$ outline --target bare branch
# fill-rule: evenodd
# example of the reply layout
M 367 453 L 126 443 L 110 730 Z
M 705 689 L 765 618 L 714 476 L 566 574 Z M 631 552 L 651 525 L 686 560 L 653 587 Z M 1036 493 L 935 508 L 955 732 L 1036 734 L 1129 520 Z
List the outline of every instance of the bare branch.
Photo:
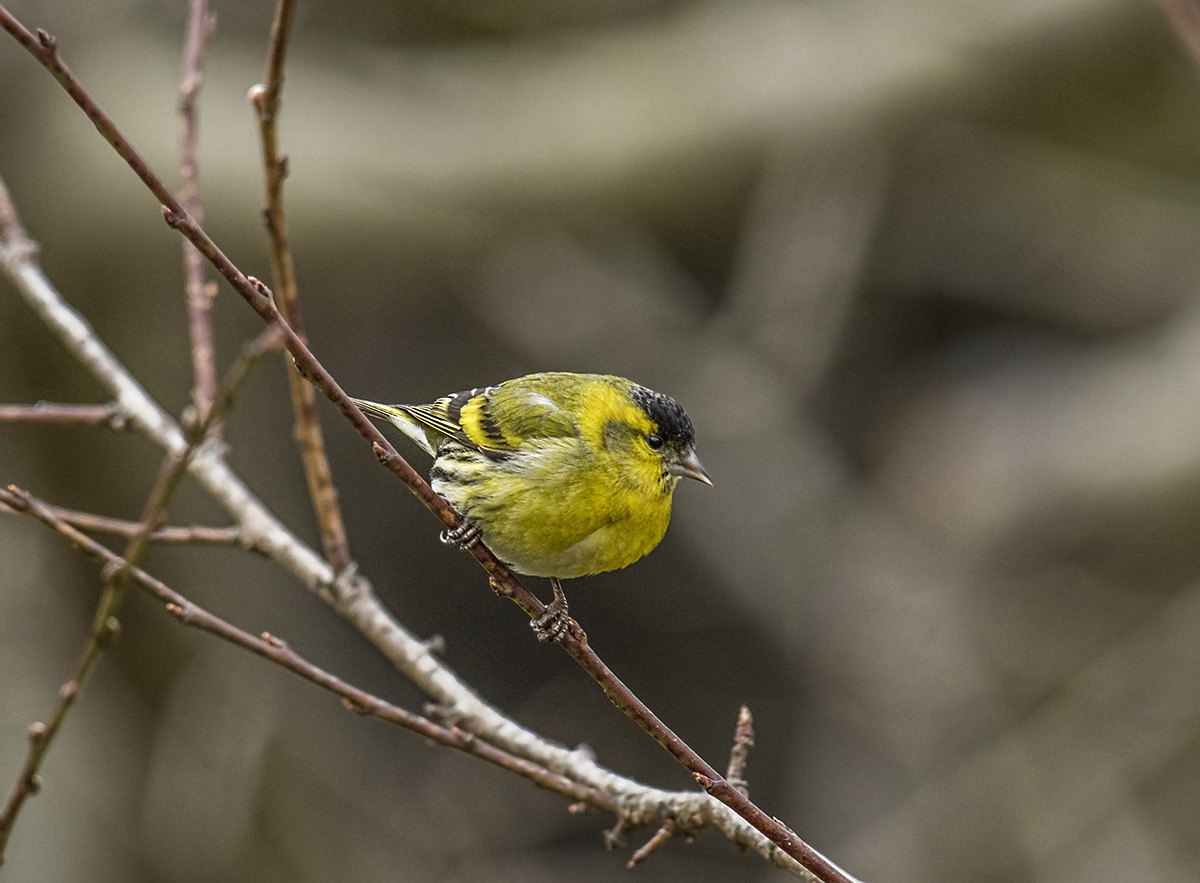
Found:
M 0 405 L 0 422 L 12 422 L 42 424 L 79 424 L 93 426 L 105 426 L 117 430 L 126 428 L 125 416 L 117 402 L 104 405 L 83 405 L 40 402 L 32 406 L 16 405 Z
M 748 797 L 749 788 L 746 773 L 749 751 L 754 744 L 754 733 L 752 716 L 748 707 L 742 706 L 736 723 L 734 741 L 731 751 L 729 764 L 726 775 L 726 779 L 731 786 Z
M 676 825 L 672 820 L 668 819 L 643 846 L 636 850 L 627 863 L 626 868 L 631 869 L 647 859 L 676 834 Z
M 238 546 L 251 549 L 239 527 L 171 526 L 157 529 L 151 533 L 150 538 L 153 542 L 199 545 Z M 107 517 L 71 509 L 46 505 L 47 510 L 64 523 L 83 530 L 130 538 L 139 528 L 139 522 Z
M 197 105 L 203 82 L 202 72 L 207 41 L 215 28 L 215 16 L 209 12 L 207 0 L 192 0 L 186 33 L 180 106 L 180 186 L 179 201 L 186 211 L 199 222 L 203 220 L 203 209 L 200 197 L 197 158 L 197 142 L 198 128 Z M 186 297 L 194 379 L 192 401 L 197 413 L 204 414 L 211 408 L 216 392 L 216 374 L 211 309 L 216 292 L 216 285 L 207 281 L 204 258 L 191 242 L 184 240 L 183 247 Z M 219 427 L 214 427 L 214 432 L 219 434 Z
M 270 240 L 272 281 L 276 302 L 287 322 L 302 340 L 307 340 L 298 295 L 293 256 L 288 239 L 284 211 L 283 184 L 287 174 L 287 157 L 280 155 L 278 143 L 278 117 L 287 49 L 296 0 L 279 0 L 272 28 L 265 85 L 255 86 L 250 90 L 250 100 L 258 115 L 266 194 L 263 218 Z M 352 564 L 348 541 L 316 408 L 315 391 L 298 371 L 289 371 L 289 383 L 296 426 L 296 438 L 320 532 L 323 552 L 335 571 L 340 572 Z
M 79 659 L 70 678 L 60 687 L 58 700 L 50 717 L 50 723 L 34 722 L 28 730 L 29 748 L 16 783 L 0 813 L 0 867 L 4 862 L 5 849 L 15 822 L 27 798 L 37 793 L 41 787 L 39 772 L 42 762 L 52 740 L 77 694 L 79 682 L 86 660 Z

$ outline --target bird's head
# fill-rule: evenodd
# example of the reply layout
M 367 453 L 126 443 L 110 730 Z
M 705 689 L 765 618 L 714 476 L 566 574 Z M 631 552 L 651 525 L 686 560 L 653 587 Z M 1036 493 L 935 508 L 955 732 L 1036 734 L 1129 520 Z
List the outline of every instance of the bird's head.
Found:
M 710 485 L 712 481 L 695 453 L 695 434 L 692 422 L 680 405 L 668 396 L 631 383 L 618 399 L 610 403 L 601 426 L 604 446 L 621 464 L 624 471 L 636 481 L 669 494 L 680 477 L 688 477 Z

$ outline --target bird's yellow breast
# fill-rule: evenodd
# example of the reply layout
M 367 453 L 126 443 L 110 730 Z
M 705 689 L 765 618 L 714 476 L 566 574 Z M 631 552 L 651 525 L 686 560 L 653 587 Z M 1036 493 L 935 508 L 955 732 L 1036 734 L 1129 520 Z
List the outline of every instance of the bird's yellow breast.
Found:
M 576 434 L 532 440 L 499 461 L 454 444 L 443 447 L 438 455 L 434 489 L 482 529 L 484 542 L 498 557 L 525 575 L 570 578 L 622 568 L 640 559 L 659 544 L 669 524 L 675 478 L 664 475 L 657 459 L 644 449 L 643 433 L 650 428 L 645 416 L 614 390 L 612 395 L 593 396 L 578 414 Z

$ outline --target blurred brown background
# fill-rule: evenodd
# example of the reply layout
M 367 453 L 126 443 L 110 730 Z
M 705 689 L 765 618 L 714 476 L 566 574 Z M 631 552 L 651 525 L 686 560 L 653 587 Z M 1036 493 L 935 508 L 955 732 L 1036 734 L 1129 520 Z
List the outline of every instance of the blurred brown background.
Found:
M 610 665 L 701 753 L 723 765 L 739 703 L 755 711 L 759 737 L 750 765 L 751 796 L 848 869 L 869 881 L 1193 881 L 1200 862 L 1200 196 L 1200 75 L 1155 5 L 1127 0 L 773 2 L 769 0 L 428 0 L 350 4 L 302 0 L 285 85 L 282 137 L 291 159 L 289 217 L 313 349 L 353 395 L 411 402 L 545 368 L 620 373 L 677 397 L 691 413 L 715 488 L 682 487 L 666 543 L 637 567 L 569 586 L 573 611 Z M 69 721 L 10 843 L 5 881 L 581 881 L 625 879 L 624 859 L 601 848 L 607 817 L 567 815 L 565 802 L 490 768 L 345 712 L 327 696 L 248 655 L 181 628 L 141 596 L 130 597 L 123 634 Z M 0 42 L 0 166 L 53 280 L 165 407 L 178 413 L 190 388 L 178 244 L 154 202 L 46 74 L 7 38 Z M 436 526 L 330 408 L 321 405 L 355 555 L 389 606 L 417 633 L 445 635 L 450 664 L 514 717 L 569 745 L 587 741 L 606 765 L 661 787 L 689 788 L 687 774 L 613 709 L 564 655 L 533 643 L 517 611 L 493 598 L 476 566 L 438 544 Z M 97 569 L 36 523 L 4 515 L 0 532 L 0 789 L 12 787 L 29 722 L 46 714 L 84 636 L 98 590 Z M 183 0 L 8 3 L 25 22 L 54 32 L 66 61 L 164 176 L 174 179 Z M 209 231 L 246 272 L 267 275 L 256 133 L 244 93 L 261 78 L 272 3 L 220 3 L 201 108 L 201 171 Z M 277 568 L 245 553 L 156 548 L 147 566 L 175 588 L 251 631 L 269 630 L 336 674 L 413 708 L 422 701 L 362 640 Z M 143 438 L 106 431 L 0 425 L 0 478 L 62 505 L 136 518 L 160 457 Z M 295 531 L 315 542 L 301 471 L 293 454 L 283 364 L 277 359 L 257 373 L 227 424 L 232 464 Z M 102 393 L 0 282 L 0 402 L 103 401 Z M 691 845 L 672 843 L 635 874 L 653 882 L 775 879 L 780 876 L 710 832 Z M 259 321 L 225 288 L 216 310 L 223 364 Z M 194 487 L 179 498 L 173 522 L 226 523 Z

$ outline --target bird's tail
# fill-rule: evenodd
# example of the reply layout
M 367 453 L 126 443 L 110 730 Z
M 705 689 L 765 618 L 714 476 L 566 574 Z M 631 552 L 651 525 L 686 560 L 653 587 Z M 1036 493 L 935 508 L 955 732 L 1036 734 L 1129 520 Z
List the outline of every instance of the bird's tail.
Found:
M 403 405 L 388 405 L 355 398 L 350 399 L 368 416 L 387 420 L 398 428 L 431 456 L 436 454 L 424 427 L 408 415 Z

